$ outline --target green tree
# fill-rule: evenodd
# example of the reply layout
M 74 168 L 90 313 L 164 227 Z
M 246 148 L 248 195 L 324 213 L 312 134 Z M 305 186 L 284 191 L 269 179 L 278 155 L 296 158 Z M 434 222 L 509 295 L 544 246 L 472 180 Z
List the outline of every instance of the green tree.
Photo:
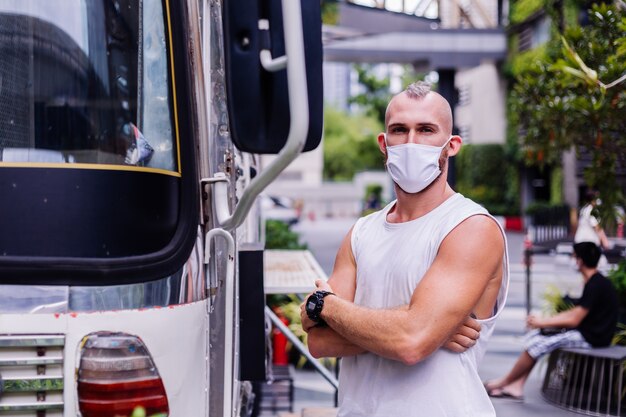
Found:
M 349 99 L 349 103 L 357 104 L 364 110 L 366 114 L 375 117 L 380 123 L 384 124 L 386 108 L 391 97 L 390 88 L 390 77 L 380 78 L 375 75 L 372 70 L 372 65 L 355 65 L 354 68 L 357 74 L 359 84 L 363 87 L 364 92 L 353 96 Z
M 321 6 L 322 22 L 327 25 L 337 25 L 339 20 L 339 7 L 338 0 L 321 0 Z
M 462 146 L 460 153 L 456 157 L 457 178 L 456 189 L 461 193 L 486 207 L 492 214 L 503 215 L 518 214 L 519 205 L 517 168 L 512 157 L 507 154 L 505 146 L 497 144 L 487 144 L 475 145 L 470 144 Z
M 351 97 L 348 101 L 352 104 L 356 104 L 368 115 L 375 117 L 384 126 L 386 109 L 389 102 L 392 96 L 390 89 L 390 77 L 379 78 L 373 71 L 373 65 L 355 65 L 354 68 L 358 77 L 358 82 L 364 91 Z M 402 88 L 418 80 L 423 80 L 425 75 L 416 73 L 412 66 L 404 64 L 401 78 Z
M 384 170 L 383 159 L 377 143 L 376 135 L 383 130 L 383 125 L 373 117 L 364 115 L 352 115 L 327 107 L 325 111 L 324 136 L 324 178 L 332 180 L 351 180 L 356 172 L 372 169 Z
M 527 161 L 541 166 L 547 164 L 558 164 L 562 152 L 574 148 L 578 155 L 589 155 L 592 162 L 583 175 L 588 186 L 598 190 L 603 203 L 600 207 L 600 217 L 606 228 L 613 228 L 615 221 L 614 207 L 623 204 L 624 196 L 616 176 L 617 165 L 626 166 L 626 85 L 626 17 L 615 7 L 595 4 L 589 14 L 590 24 L 583 28 L 576 26 L 569 27 L 561 39 L 561 48 L 548 45 L 545 56 L 534 61 L 518 74 L 512 93 L 512 110 Z
M 307 244 L 301 244 L 299 240 L 299 235 L 291 230 L 289 225 L 279 220 L 266 220 L 266 240 L 265 249 L 290 249 L 294 250 L 301 249 L 307 249 Z

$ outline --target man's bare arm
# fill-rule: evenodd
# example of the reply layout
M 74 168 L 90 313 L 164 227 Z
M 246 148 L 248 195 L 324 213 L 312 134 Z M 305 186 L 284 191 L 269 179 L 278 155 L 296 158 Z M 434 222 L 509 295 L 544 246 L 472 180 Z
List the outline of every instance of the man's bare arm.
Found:
M 411 364 L 421 361 L 448 341 L 473 311 L 479 318 L 487 318 L 492 313 L 494 302 L 501 284 L 504 241 L 500 230 L 493 220 L 485 216 L 473 216 L 463 222 L 446 237 L 433 264 L 416 289 L 407 309 L 377 310 L 361 307 L 338 297 L 326 297 L 322 317 L 336 332 L 354 344 L 379 355 Z
M 344 338 L 329 327 L 314 327 L 317 325 L 311 321 L 304 310 L 304 303 L 301 306 L 301 316 L 303 328 L 308 334 L 308 347 L 311 354 L 316 358 L 325 357 L 343 357 L 355 355 L 365 352 L 365 350 Z M 334 268 L 328 283 L 333 288 L 333 292 L 339 297 L 353 303 L 356 286 L 356 264 L 352 255 L 351 242 L 352 228 L 344 238 L 338 251 L 335 261 Z
M 571 309 L 557 314 L 551 317 L 542 318 L 532 315 L 528 316 L 527 321 L 527 325 L 531 328 L 543 328 L 554 327 L 573 328 L 577 327 L 588 314 L 589 310 L 580 306 L 576 306 Z

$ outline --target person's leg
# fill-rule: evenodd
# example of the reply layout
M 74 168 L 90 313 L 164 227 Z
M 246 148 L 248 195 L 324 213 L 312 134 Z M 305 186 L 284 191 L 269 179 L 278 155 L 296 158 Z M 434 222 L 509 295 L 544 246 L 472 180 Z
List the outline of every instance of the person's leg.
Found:
M 534 358 L 529 355 L 527 351 L 523 351 L 510 371 L 502 378 L 492 381 L 486 383 L 485 386 L 489 393 L 496 396 L 500 395 L 504 392 L 515 397 L 520 397 L 523 395 L 524 385 L 536 362 Z
M 520 355 L 511 369 L 506 375 L 501 378 L 485 383 L 485 387 L 490 395 L 495 396 L 501 395 L 503 392 L 516 397 L 521 397 L 523 394 L 524 385 L 536 362 L 536 358 L 538 358 L 549 350 L 551 346 L 550 337 L 542 336 L 539 330 L 534 330 L 526 334 L 525 349 Z
M 532 331 L 527 336 L 526 349 L 518 358 L 512 369 L 502 378 L 485 383 L 485 387 L 490 395 L 497 396 L 504 393 L 517 397 L 521 397 L 523 393 L 524 385 L 538 358 L 560 347 L 576 347 L 585 348 L 590 346 L 578 331 L 574 330 L 548 336 L 541 335 L 539 331 Z

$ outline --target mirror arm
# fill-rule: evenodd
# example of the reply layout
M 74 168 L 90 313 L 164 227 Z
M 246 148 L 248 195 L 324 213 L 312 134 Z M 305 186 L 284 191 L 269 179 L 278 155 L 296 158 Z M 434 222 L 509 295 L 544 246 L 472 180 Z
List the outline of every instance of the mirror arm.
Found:
M 268 19 L 260 19 L 258 28 L 261 32 L 262 48 L 260 52 L 260 61 L 264 69 L 269 72 L 275 72 L 284 69 L 287 65 L 287 55 L 284 56 L 273 58 L 270 50 L 269 23 Z
M 245 190 L 231 216 L 228 205 L 228 185 L 219 178 L 225 173 L 216 173 L 214 177 L 219 180 L 213 184 L 214 197 L 218 226 L 227 230 L 232 230 L 238 227 L 245 219 L 256 198 L 301 152 L 305 145 L 309 127 L 309 117 L 307 79 L 303 34 L 303 29 L 300 0 L 282 0 L 282 5 L 285 45 L 289 62 L 286 69 L 287 73 L 290 116 L 291 122 L 287 141 L 273 162 L 251 181 L 249 186 Z

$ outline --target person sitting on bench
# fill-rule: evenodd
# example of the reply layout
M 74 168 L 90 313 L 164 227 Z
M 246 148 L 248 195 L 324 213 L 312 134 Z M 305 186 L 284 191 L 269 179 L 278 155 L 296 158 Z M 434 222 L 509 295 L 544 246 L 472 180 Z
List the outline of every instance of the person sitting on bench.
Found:
M 610 281 L 599 272 L 597 267 L 601 254 L 600 248 L 593 242 L 581 242 L 574 244 L 574 253 L 577 269 L 581 272 L 584 283 L 582 297 L 575 301 L 575 307 L 548 318 L 543 318 L 532 315 L 527 316 L 527 325 L 531 330 L 526 336 L 525 350 L 521 353 L 513 367 L 504 377 L 486 382 L 484 386 L 491 397 L 523 400 L 524 384 L 535 364 L 540 357 L 558 348 L 580 348 L 605 347 L 610 345 L 617 324 L 619 303 L 616 290 Z

